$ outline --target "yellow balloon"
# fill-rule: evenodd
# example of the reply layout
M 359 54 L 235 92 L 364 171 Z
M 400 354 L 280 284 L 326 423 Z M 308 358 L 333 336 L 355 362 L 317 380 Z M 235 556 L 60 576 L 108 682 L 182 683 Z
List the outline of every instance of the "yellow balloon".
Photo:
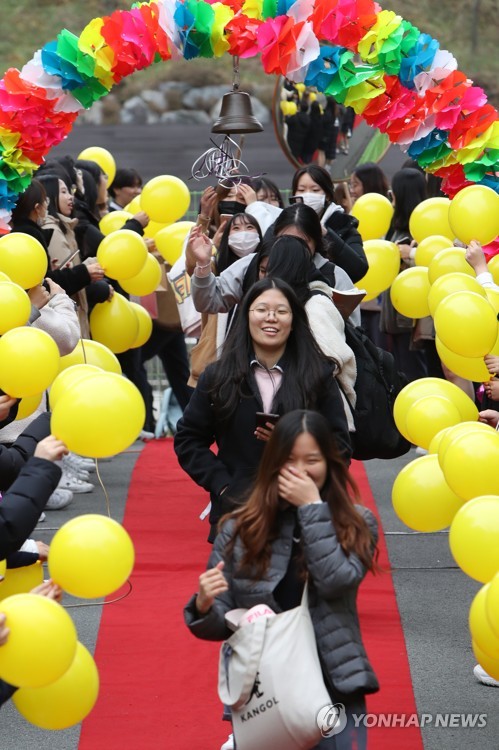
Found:
M 0 271 L 0 281 L 4 282 L 10 282 L 11 280 L 10 278 L 7 274 Z
M 90 339 L 80 339 L 74 350 L 69 354 L 61 357 L 60 366 L 60 371 L 77 364 L 92 364 L 106 371 L 121 375 L 122 371 L 121 366 L 117 358 L 109 348 L 98 342 Z
M 27 396 L 33 396 L 42 392 L 51 384 L 58 372 L 60 359 L 58 347 L 49 334 L 39 329 L 28 327 L 21 327 L 10 330 L 0 338 L 0 388 L 9 396 L 20 398 Z
M 465 420 L 459 424 L 451 427 L 444 431 L 444 435 L 442 435 L 438 448 L 439 463 L 442 469 L 443 468 L 444 462 L 444 457 L 448 447 L 458 437 L 471 434 L 473 432 L 489 432 L 494 431 L 492 427 L 482 422 Z
M 490 657 L 494 659 L 499 659 L 499 639 L 491 627 L 487 614 L 487 609 L 486 604 L 490 591 L 490 584 L 486 584 L 478 592 L 474 598 L 469 613 L 469 626 L 473 642 L 484 652 Z
M 95 598 L 107 596 L 122 586 L 131 574 L 134 563 L 134 548 L 131 538 L 122 525 L 107 516 L 94 514 L 86 514 L 72 519 L 63 525 L 54 536 L 49 549 L 48 563 L 51 577 L 64 591 L 81 598 Z
M 138 296 L 144 296 L 152 293 L 157 289 L 161 282 L 162 276 L 161 266 L 156 258 L 152 255 L 148 254 L 145 264 L 139 273 L 130 279 L 122 280 L 120 278 L 119 282 L 124 291 L 130 294 Z
M 121 229 L 110 234 L 101 241 L 97 251 L 97 259 L 109 277 L 116 279 L 120 278 L 125 279 L 130 278 L 138 274 L 145 264 L 148 252 L 147 247 L 142 237 L 134 231 Z
M 17 414 L 15 418 L 16 421 L 23 419 L 29 416 L 34 413 L 40 404 L 43 394 L 44 393 L 40 393 L 33 396 L 27 396 L 21 399 L 19 403 Z
M 378 193 L 366 193 L 357 199 L 351 211 L 351 215 L 355 216 L 359 222 L 358 230 L 362 237 L 363 241 L 382 238 L 388 231 L 393 214 L 393 206 L 389 200 L 384 196 Z
M 452 200 L 449 210 L 449 221 L 455 236 L 467 245 L 474 239 L 485 245 L 491 242 L 499 235 L 499 195 L 492 189 L 483 185 L 470 185 L 459 191 Z
M 464 291 L 451 294 L 440 302 L 436 310 L 434 319 L 436 334 L 445 346 L 453 352 L 464 357 L 483 357 L 491 351 L 498 337 L 498 325 L 496 313 L 487 299 L 474 292 Z
M 462 420 L 467 420 L 476 422 L 478 418 L 478 410 L 474 402 L 458 387 L 454 384 L 442 378 L 427 377 L 419 379 L 412 382 L 405 386 L 396 397 L 394 405 L 394 417 L 397 427 L 402 433 L 406 428 L 405 426 L 406 416 L 411 405 L 420 398 L 431 395 L 439 395 L 447 397 L 458 408 Z
M 140 199 L 141 197 L 140 194 L 134 197 L 131 202 L 125 206 L 124 210 L 134 215 L 142 211 L 143 210 L 141 204 Z
M 443 438 L 449 429 L 451 429 L 450 427 L 446 427 L 435 434 L 431 440 L 428 449 L 429 454 L 438 454 L 439 447 Z M 464 424 L 461 421 L 460 424 Z
M 396 244 L 389 241 L 379 240 L 368 240 L 363 243 L 365 253 L 369 263 L 369 269 L 366 274 L 357 284 L 358 288 L 362 288 L 368 291 L 363 301 L 368 301 L 374 299 L 382 292 L 390 287 L 400 270 L 400 254 Z
M 428 267 L 432 259 L 439 251 L 449 248 L 451 244 L 449 239 L 441 235 L 432 235 L 423 239 L 416 248 L 415 261 L 416 265 Z
M 42 562 L 38 561 L 33 564 L 16 568 L 8 568 L 4 574 L 4 579 L 0 584 L 0 601 L 16 594 L 24 593 L 28 593 L 34 588 L 42 583 L 44 579 Z
M 452 522 L 449 535 L 449 541 L 451 552 L 457 564 L 468 576 L 484 583 L 490 582 L 499 570 L 499 497 L 494 494 L 476 497 L 463 505 L 456 514 Z M 451 451 L 452 445 L 447 452 Z
M 428 305 L 430 310 L 430 314 L 434 317 L 438 304 L 444 299 L 453 293 L 461 291 L 473 291 L 481 296 L 486 297 L 485 289 L 481 286 L 477 280 L 470 275 L 458 272 L 452 272 L 439 277 L 434 282 L 431 286 L 428 296 Z
M 170 223 L 178 221 L 189 209 L 190 201 L 190 195 L 188 187 L 183 181 L 176 177 L 171 175 L 160 175 L 147 182 L 143 188 L 140 201 L 142 208 L 152 220 L 161 223 Z
M 28 322 L 31 312 L 31 303 L 29 297 L 22 287 L 10 281 L 4 282 L 0 281 L 0 335 L 13 328 L 23 326 Z
M 92 161 L 98 164 L 107 176 L 108 178 L 108 187 L 111 185 L 115 177 L 116 171 L 116 163 L 114 158 L 110 152 L 106 149 L 98 146 L 93 146 L 85 149 L 78 155 L 77 159 Z
M 474 430 L 454 438 L 443 454 L 441 466 L 447 482 L 453 491 L 465 500 L 470 500 L 479 496 L 488 495 L 499 495 L 499 477 L 495 469 L 495 463 L 499 454 L 499 434 L 495 431 Z
M 499 660 L 493 659 L 491 658 L 484 652 L 472 641 L 472 649 L 477 661 L 488 674 L 495 679 L 499 680 Z
M 392 501 L 395 512 L 402 522 L 414 530 L 428 532 L 441 530 L 449 526 L 463 501 L 452 492 L 446 483 L 436 455 L 426 455 L 413 461 L 405 466 L 396 477 L 392 491 Z
M 476 275 L 474 270 L 468 263 L 465 258 L 466 250 L 456 247 L 451 247 L 438 252 L 431 261 L 428 270 L 430 283 L 433 284 L 440 277 L 450 273 L 460 273 L 468 275 L 476 279 Z
M 184 242 L 195 222 L 183 221 L 171 225 L 159 231 L 155 237 L 155 241 L 157 249 L 169 265 L 173 265 L 181 255 Z
M 144 229 L 144 237 L 153 239 L 159 231 L 169 225 L 168 223 L 150 221 Z
M 41 283 L 47 273 L 48 263 L 47 254 L 40 242 L 30 235 L 20 232 L 13 232 L 0 238 L 0 270 L 8 276 L 10 280 L 26 290 L 31 288 Z
M 445 428 L 458 424 L 461 420 L 460 412 L 450 400 L 444 396 L 430 395 L 417 400 L 408 410 L 406 418 L 406 433 L 401 433 L 414 444 L 427 449 L 436 433 Z
M 416 206 L 410 217 L 409 224 L 410 235 L 419 243 L 427 237 L 435 235 L 439 235 L 447 237 L 452 242 L 455 235 L 450 226 L 448 217 L 449 213 L 450 200 L 441 196 L 427 199 Z
M 499 254 L 497 254 L 489 260 L 487 264 L 488 267 L 488 271 L 492 274 L 495 285 L 499 285 Z
M 114 232 L 122 229 L 127 220 L 131 219 L 133 215 L 127 211 L 123 210 L 118 210 L 114 211 L 111 211 L 102 217 L 99 223 L 99 227 L 102 233 L 106 236 Z
M 499 291 L 495 289 L 491 288 L 487 288 L 483 290 L 486 292 L 486 297 L 490 303 L 493 307 L 497 315 L 499 312 Z
M 3 581 L 5 577 L 6 571 L 6 560 L 4 559 L 5 560 L 0 560 L 0 581 L 4 582 Z
M 59 398 L 65 394 L 73 385 L 81 380 L 99 373 L 104 372 L 101 368 L 94 365 L 86 364 L 78 364 L 66 368 L 59 373 L 55 379 L 50 389 L 49 400 L 51 409 L 53 409 Z
M 482 357 L 472 358 L 466 357 L 456 354 L 446 347 L 437 336 L 435 340 L 437 352 L 444 365 L 453 373 L 465 379 L 477 382 L 484 382 L 490 380 L 491 377 L 486 367 Z
M 51 426 L 52 433 L 65 443 L 69 450 L 86 457 L 99 458 L 114 456 L 129 447 L 137 438 L 144 425 L 145 417 L 145 407 L 141 394 L 133 383 L 125 378 L 112 373 L 102 373 L 75 383 L 69 392 L 64 394 L 57 402 L 52 413 Z
M 129 303 L 137 316 L 138 324 L 138 331 L 137 336 L 131 347 L 132 348 L 138 348 L 147 342 L 151 335 L 153 326 L 151 316 L 144 307 L 136 303 L 131 302 Z
M 428 272 L 426 268 L 416 266 L 403 271 L 395 278 L 390 289 L 390 297 L 393 305 L 398 312 L 410 318 L 423 318 L 430 314 L 428 303 L 428 296 L 430 289 L 430 284 L 428 278 Z
M 81 643 L 77 642 L 76 652 L 72 663 L 68 670 L 56 681 L 44 687 L 38 688 L 21 688 L 13 695 L 13 703 L 21 715 L 34 725 L 46 730 L 59 730 L 68 728 L 81 722 L 90 712 L 94 706 L 98 696 L 99 688 L 99 675 L 94 659 L 88 651 Z
M 75 656 L 77 639 L 76 629 L 69 615 L 59 604 L 48 598 L 29 593 L 13 595 L 3 600 L 1 607 L 6 619 L 6 625 L 10 631 L 8 640 L 0 649 L 0 678 L 19 687 L 41 687 L 57 680 L 68 670 Z
M 89 317 L 91 334 L 93 338 L 103 344 L 115 353 L 121 353 L 127 351 L 132 345 L 138 335 L 138 322 L 135 314 L 129 303 L 123 295 L 115 293 L 110 301 L 95 305 Z
M 499 574 L 496 574 L 488 585 L 488 589 L 486 593 L 485 604 L 486 613 L 489 624 L 497 639 L 499 636 Z M 497 657 L 499 660 L 499 653 Z

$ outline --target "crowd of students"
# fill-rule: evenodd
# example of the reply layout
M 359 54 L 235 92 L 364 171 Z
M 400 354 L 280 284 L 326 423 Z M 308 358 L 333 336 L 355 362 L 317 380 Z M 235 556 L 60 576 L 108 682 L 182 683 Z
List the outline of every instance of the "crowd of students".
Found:
M 198 594 L 185 607 L 186 624 L 198 637 L 221 640 L 228 636 L 224 616 L 228 610 L 262 603 L 278 613 L 296 607 L 308 576 L 310 607 L 330 701 L 342 701 L 349 716 L 362 711 L 364 696 L 378 687 L 363 648 L 355 603 L 357 591 L 366 573 L 375 570 L 377 529 L 373 516 L 360 506 L 358 492 L 348 472 L 355 401 L 356 361 L 345 337 L 345 326 L 362 322 L 373 340 L 391 351 L 408 380 L 431 374 L 452 377 L 437 359 L 431 323 L 425 336 L 392 308 L 387 292 L 371 306 L 351 312 L 348 323 L 334 304 L 333 290 L 350 290 L 368 271 L 368 263 L 351 205 L 367 191 L 392 197 L 395 212 L 386 237 L 399 246 L 401 269 L 411 263 L 410 213 L 429 193 L 424 174 L 411 163 L 387 181 L 378 165 L 368 164 L 355 169 L 349 185 L 335 186 L 327 169 L 314 164 L 297 169 L 291 184 L 291 204 L 286 208 L 278 187 L 269 179 L 234 178 L 224 192 L 208 186 L 201 197 L 199 217 L 185 244 L 185 258 L 194 304 L 203 317 L 203 330 L 189 362 L 183 334 L 177 323 L 170 330 L 156 317 L 151 338 L 142 348 L 119 355 L 124 374 L 140 388 L 147 405 L 146 431 L 153 432 L 155 415 L 144 363 L 159 354 L 183 413 L 176 429 L 174 446 L 181 466 L 211 497 L 209 541 L 215 544 L 206 572 L 201 574 Z M 95 255 L 103 236 L 98 222 L 107 211 L 124 209 L 140 193 L 142 181 L 136 170 L 120 169 L 108 190 L 105 172 L 95 163 L 64 158 L 45 163 L 14 209 L 11 229 L 36 237 L 48 256 L 48 285 L 29 290 L 33 309 L 30 324 L 49 332 L 64 355 L 89 335 L 88 316 L 93 306 L 125 293 L 117 282 L 107 278 Z M 89 475 L 94 462 L 69 454 L 63 444 L 50 437 L 46 398 L 30 418 L 13 422 L 18 403 L 6 395 L 0 397 L 0 488 L 5 494 L 0 506 L 0 558 L 28 549 L 34 559 L 44 559 L 46 550 L 26 542 L 44 509 L 65 507 L 74 492 L 92 491 Z M 365 747 L 366 737 L 350 723 L 348 732 L 322 741 L 317 747 Z M 142 236 L 150 218 L 140 210 L 122 225 Z M 466 257 L 482 278 L 484 271 L 480 247 L 472 243 Z M 343 627 L 351 634 L 344 644 L 335 631 Z M 499 369 L 497 357 L 485 361 L 492 373 Z M 491 384 L 486 394 L 491 408 L 497 395 Z M 153 239 L 147 240 L 148 250 L 158 256 Z M 8 636 L 0 621 L 0 640 Z M 471 384 L 457 381 L 466 391 Z

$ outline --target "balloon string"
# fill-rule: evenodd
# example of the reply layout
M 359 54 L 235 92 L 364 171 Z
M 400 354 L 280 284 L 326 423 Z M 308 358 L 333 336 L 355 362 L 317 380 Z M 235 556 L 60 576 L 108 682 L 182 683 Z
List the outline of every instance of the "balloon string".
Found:
M 123 594 L 111 600 L 107 600 L 100 602 L 93 602 L 73 604 L 62 605 L 65 609 L 86 607 L 103 606 L 116 603 L 128 597 L 131 593 L 133 589 L 132 583 L 129 578 L 125 583 L 128 584 L 128 590 Z

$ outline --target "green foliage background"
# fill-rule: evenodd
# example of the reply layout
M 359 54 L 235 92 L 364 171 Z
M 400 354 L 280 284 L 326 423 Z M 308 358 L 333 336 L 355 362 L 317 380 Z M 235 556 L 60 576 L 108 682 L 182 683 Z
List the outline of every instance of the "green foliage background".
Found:
M 382 0 L 381 5 L 385 8 L 394 10 L 419 28 L 439 40 L 441 48 L 450 50 L 456 57 L 460 68 L 479 85 L 483 86 L 492 102 L 499 106 L 499 57 L 496 53 L 499 21 L 499 0 Z M 1 0 L 2 34 L 0 41 L 0 75 L 9 67 L 20 67 L 31 58 L 36 50 L 55 37 L 64 26 L 77 35 L 92 18 L 110 13 L 117 8 L 129 8 L 133 0 L 5 0 Z M 193 85 L 224 82 L 230 82 L 230 59 L 224 59 L 208 64 L 203 60 L 157 65 L 146 71 L 142 71 L 122 82 L 115 90 L 120 97 L 129 96 L 145 85 L 153 85 L 155 80 L 176 79 L 186 80 Z M 251 82 L 264 83 L 265 77 L 257 60 L 244 60 L 241 69 L 242 86 Z M 472 43 L 475 24 L 475 51 Z

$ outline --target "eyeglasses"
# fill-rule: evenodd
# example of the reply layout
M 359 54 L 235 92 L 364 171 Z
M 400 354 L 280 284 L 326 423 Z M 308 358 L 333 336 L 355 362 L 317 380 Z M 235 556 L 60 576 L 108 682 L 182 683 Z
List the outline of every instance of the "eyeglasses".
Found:
M 277 319 L 284 320 L 288 319 L 292 316 L 292 312 L 289 308 L 285 307 L 279 307 L 275 309 L 268 307 L 264 305 L 259 305 L 255 307 L 248 310 L 253 313 L 255 317 L 263 319 L 267 317 L 272 313 Z

